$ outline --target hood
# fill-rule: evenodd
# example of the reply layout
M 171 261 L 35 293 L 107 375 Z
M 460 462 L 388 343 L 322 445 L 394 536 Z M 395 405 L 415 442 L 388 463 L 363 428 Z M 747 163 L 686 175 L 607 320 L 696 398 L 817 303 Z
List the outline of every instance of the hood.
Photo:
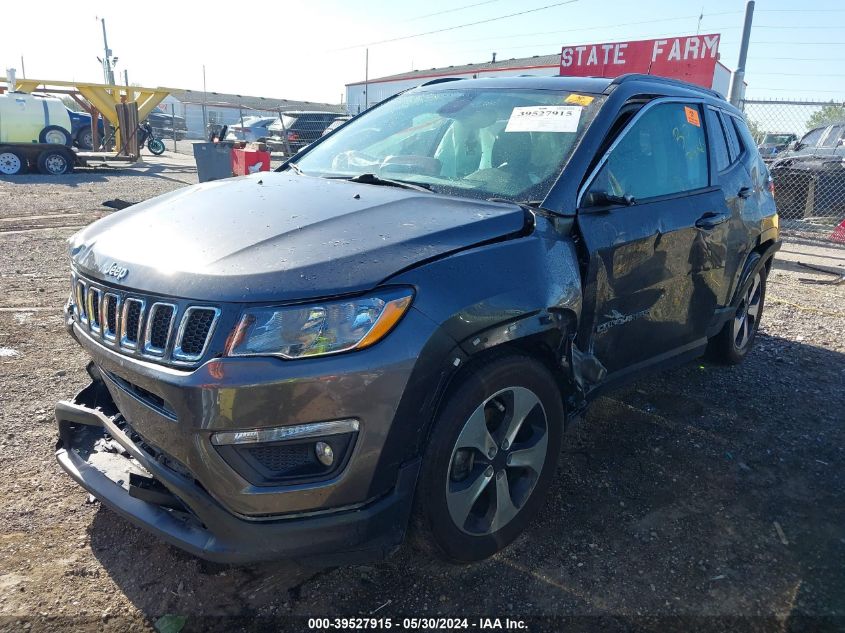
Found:
M 361 184 L 288 173 L 268 172 L 192 186 L 140 203 L 94 223 L 71 238 L 71 255 L 75 268 L 85 276 L 144 292 L 207 301 L 285 301 L 367 291 L 397 272 L 429 259 L 522 231 L 526 223 L 525 211 L 514 205 L 443 196 L 399 188 Z

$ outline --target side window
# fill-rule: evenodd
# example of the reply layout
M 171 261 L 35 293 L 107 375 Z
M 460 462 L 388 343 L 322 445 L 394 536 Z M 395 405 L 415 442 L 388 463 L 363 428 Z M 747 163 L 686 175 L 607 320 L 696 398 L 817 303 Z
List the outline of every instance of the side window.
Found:
M 736 130 L 733 117 L 725 114 L 723 117 L 731 155 L 731 162 L 735 162 L 740 154 L 743 152 L 743 148 Z
M 817 128 L 809 132 L 802 138 L 800 142 L 802 146 L 809 147 L 815 147 L 819 141 L 826 128 Z
M 750 148 L 756 147 L 756 145 L 753 141 L 753 139 L 746 139 L 744 123 L 738 118 L 734 116 L 729 116 L 733 128 L 738 140 L 739 149 L 741 154 Z
M 831 127 L 829 132 L 822 142 L 821 147 L 836 147 L 838 143 L 843 127 L 842 125 L 835 125 Z
M 605 163 L 589 187 L 589 193 L 617 196 L 631 196 L 637 200 L 680 193 L 706 187 L 709 183 L 707 148 L 705 134 L 701 122 L 702 115 L 699 106 L 680 103 L 667 103 L 654 106 L 645 111 L 623 135 L 611 151 Z
M 706 108 L 708 132 L 711 140 L 714 151 L 717 171 L 722 171 L 728 167 L 730 163 L 730 157 L 727 142 L 722 124 L 719 116 L 717 112 L 710 108 Z

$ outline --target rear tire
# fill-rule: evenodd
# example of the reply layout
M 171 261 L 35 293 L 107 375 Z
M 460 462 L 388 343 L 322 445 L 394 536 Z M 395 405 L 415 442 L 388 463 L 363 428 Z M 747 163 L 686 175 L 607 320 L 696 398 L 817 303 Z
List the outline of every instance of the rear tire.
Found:
M 447 397 L 436 419 L 423 460 L 415 497 L 411 530 L 416 543 L 435 555 L 450 562 L 465 563 L 482 560 L 505 548 L 524 530 L 542 506 L 554 475 L 561 446 L 564 412 L 560 389 L 548 369 L 535 359 L 520 355 L 510 355 L 497 358 L 478 367 L 465 375 Z
M 710 360 L 723 364 L 732 365 L 741 363 L 752 348 L 763 312 L 766 288 L 767 272 L 766 266 L 761 266 L 746 283 L 741 286 L 733 304 L 736 308 L 736 315 L 726 323 L 720 332 L 708 341 L 707 356 Z M 759 263 L 760 255 L 754 252 L 749 259 L 748 266 L 753 269 Z
M 46 126 L 41 132 L 39 136 L 39 142 L 42 143 L 58 145 L 71 146 L 72 142 L 72 137 L 68 131 L 58 126 Z
M 8 149 L 4 149 L 0 151 L 0 175 L 8 176 L 21 174 L 26 171 L 27 166 L 27 162 L 24 156 L 20 153 L 16 151 Z
M 56 150 L 47 150 L 42 152 L 38 155 L 37 162 L 38 168 L 40 173 L 53 176 L 62 175 L 72 172 L 73 168 L 73 163 L 68 151 L 58 149 Z
M 89 127 L 88 129 L 84 129 L 78 132 L 77 137 L 77 146 L 82 150 L 91 150 L 93 146 L 93 136 Z

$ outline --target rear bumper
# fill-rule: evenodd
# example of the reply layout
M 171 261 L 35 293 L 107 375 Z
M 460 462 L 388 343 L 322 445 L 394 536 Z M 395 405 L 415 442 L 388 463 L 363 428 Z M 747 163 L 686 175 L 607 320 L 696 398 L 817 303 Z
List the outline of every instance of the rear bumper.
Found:
M 217 562 L 242 564 L 273 559 L 302 559 L 313 565 L 329 565 L 383 558 L 402 542 L 409 515 L 420 461 L 415 460 L 401 467 L 393 490 L 383 497 L 356 508 L 285 518 L 246 519 L 232 514 L 211 497 L 196 481 L 175 471 L 161 463 L 131 438 L 104 384 L 96 380 L 70 402 L 62 401 L 55 407 L 59 438 L 56 454 L 59 464 L 73 479 L 115 512 L 173 545 L 200 557 Z M 162 487 L 156 494 L 161 502 L 146 500 L 130 483 L 129 471 Z M 107 435 L 123 449 L 110 453 L 105 461 L 95 445 Z

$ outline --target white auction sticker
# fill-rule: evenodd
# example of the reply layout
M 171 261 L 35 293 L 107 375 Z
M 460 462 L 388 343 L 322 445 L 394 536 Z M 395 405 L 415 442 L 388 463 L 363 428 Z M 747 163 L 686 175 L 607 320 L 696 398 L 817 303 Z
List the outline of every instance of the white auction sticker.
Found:
M 536 106 L 532 107 L 514 107 L 505 129 L 506 132 L 576 132 L 583 108 L 579 106 Z

